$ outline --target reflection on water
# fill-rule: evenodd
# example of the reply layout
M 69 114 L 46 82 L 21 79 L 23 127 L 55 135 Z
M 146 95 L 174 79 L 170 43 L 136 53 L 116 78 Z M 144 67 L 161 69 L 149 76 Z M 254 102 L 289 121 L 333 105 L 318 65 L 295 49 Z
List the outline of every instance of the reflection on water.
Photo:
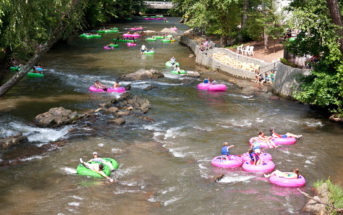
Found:
M 90 94 L 87 89 L 96 79 L 110 85 L 121 75 L 143 68 L 147 69 L 154 68 L 166 74 L 164 79 L 119 83 L 123 85 L 132 84 L 132 93 L 146 97 L 151 101 L 152 108 L 147 115 L 155 120 L 150 123 L 140 121 L 130 122 L 121 127 L 106 124 L 110 114 L 99 113 L 97 119 L 89 122 L 94 129 L 84 127 L 84 134 L 69 140 L 59 149 L 22 159 L 22 164 L 0 168 L 0 214 L 114 214 L 167 214 L 250 214 L 252 210 L 256 214 L 299 214 L 306 200 L 296 189 L 277 187 L 271 184 L 260 174 L 252 174 L 245 172 L 240 168 L 229 170 L 211 167 L 211 159 L 220 153 L 220 146 L 225 140 L 236 146 L 230 150 L 234 154 L 241 154 L 247 151 L 249 138 L 257 135 L 259 130 L 268 131 L 272 126 L 281 133 L 288 132 L 303 134 L 302 138 L 294 145 L 266 151 L 272 154 L 277 170 L 288 171 L 297 167 L 306 178 L 307 184 L 302 190 L 310 192 L 313 181 L 329 177 L 340 184 L 343 167 L 336 164 L 343 162 L 342 129 L 340 125 L 330 123 L 306 106 L 286 100 L 269 100 L 267 94 L 250 92 L 223 81 L 228 87 L 228 92 L 214 93 L 196 90 L 196 85 L 200 80 L 170 74 L 163 64 L 174 55 L 184 70 L 196 70 L 193 57 L 188 59 L 189 49 L 178 44 L 147 43 L 156 50 L 155 56 L 140 56 L 138 47 L 145 42 L 139 39 L 137 47 L 127 47 L 123 45 L 112 51 L 103 50 L 103 46 L 111 41 L 115 35 L 109 34 L 98 40 L 87 40 L 76 38 L 67 45 L 59 46 L 49 52 L 41 62 L 47 69 L 45 78 L 41 80 L 24 79 L 6 98 L 0 101 L 0 136 L 9 136 L 20 132 L 29 137 L 30 144 L 38 147 L 46 142 L 67 138 L 71 127 L 63 127 L 59 129 L 46 129 L 34 127 L 31 122 L 34 116 L 56 106 L 79 110 L 94 108 L 100 103 L 117 96 L 116 94 Z M 120 168 L 111 175 L 118 182 L 111 184 L 105 181 L 76 175 L 75 169 L 81 157 L 85 160 L 90 160 L 92 151 L 97 151 L 100 156 L 116 158 Z M 187 28 L 177 23 L 178 19 L 171 18 L 169 24 L 143 21 L 117 25 L 123 33 L 127 27 L 142 26 L 148 29 L 159 30 L 167 26 L 176 25 L 180 28 Z M 213 182 L 214 176 L 225 175 L 219 184 Z M 142 90 L 149 85 L 158 87 L 150 91 Z M 85 134 L 91 130 L 93 135 Z M 2 153 L 0 159 L 6 159 Z

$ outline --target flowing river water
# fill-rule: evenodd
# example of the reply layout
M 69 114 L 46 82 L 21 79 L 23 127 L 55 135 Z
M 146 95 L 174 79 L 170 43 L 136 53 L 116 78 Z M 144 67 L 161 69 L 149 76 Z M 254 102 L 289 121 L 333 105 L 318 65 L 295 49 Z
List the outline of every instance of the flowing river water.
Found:
M 226 141 L 236 146 L 231 150 L 234 155 L 247 152 L 249 138 L 256 135 L 259 130 L 268 131 L 271 126 L 281 133 L 287 131 L 304 135 L 296 144 L 266 151 L 272 154 L 277 169 L 286 172 L 298 167 L 307 180 L 307 185 L 301 189 L 310 193 L 315 181 L 330 177 L 335 183 L 342 184 L 343 168 L 343 129 L 341 125 L 331 123 L 307 106 L 288 100 L 269 100 L 268 94 L 255 91 L 245 91 L 222 78 L 222 82 L 228 86 L 228 91 L 220 93 L 197 92 L 196 86 L 200 79 L 172 76 L 163 64 L 174 55 L 184 70 L 197 70 L 194 59 L 188 57 L 191 53 L 189 49 L 177 43 L 165 44 L 158 42 L 148 43 L 148 47 L 154 47 L 156 52 L 155 56 L 140 56 L 139 47 L 145 41 L 139 40 L 137 47 L 127 47 L 123 44 L 117 49 L 109 51 L 103 49 L 104 45 L 112 41 L 114 34 L 109 34 L 100 39 L 87 40 L 78 38 L 71 39 L 67 45 L 59 45 L 48 53 L 41 62 L 47 69 L 45 79 L 25 79 L 0 101 L 0 136 L 9 136 L 20 132 L 27 136 L 31 145 L 42 146 L 51 141 L 70 138 L 63 147 L 21 159 L 21 164 L 0 167 L 0 214 L 171 214 L 300 214 L 307 199 L 295 189 L 276 187 L 264 179 L 263 175 L 247 173 L 240 169 L 228 170 L 211 167 L 211 159 L 220 153 L 221 144 Z M 55 129 L 38 128 L 31 123 L 34 116 L 56 106 L 77 110 L 96 108 L 97 104 L 115 95 L 89 94 L 88 87 L 97 80 L 110 85 L 121 75 L 141 69 L 153 68 L 165 73 L 165 78 L 159 80 L 131 82 L 132 93 L 149 99 L 153 106 L 146 116 L 153 118 L 154 122 L 131 121 L 120 127 L 108 124 L 109 115 L 99 113 L 95 124 L 97 128 L 93 135 L 86 131 L 73 136 L 69 132 L 73 125 Z M 97 151 L 101 157 L 112 157 L 118 161 L 119 169 L 111 175 L 119 182 L 110 184 L 102 180 L 78 176 L 75 169 L 81 156 L 84 160 L 91 158 L 93 151 Z M 178 23 L 178 18 L 170 18 L 168 23 L 138 20 L 117 25 L 122 33 L 127 28 L 141 25 L 147 29 L 156 30 L 176 25 L 180 29 L 184 30 L 188 28 Z M 214 183 L 212 178 L 220 174 L 226 174 L 220 183 Z M 158 87 L 148 92 L 142 89 L 149 85 Z M 0 161 L 6 159 L 4 154 L 0 154 Z

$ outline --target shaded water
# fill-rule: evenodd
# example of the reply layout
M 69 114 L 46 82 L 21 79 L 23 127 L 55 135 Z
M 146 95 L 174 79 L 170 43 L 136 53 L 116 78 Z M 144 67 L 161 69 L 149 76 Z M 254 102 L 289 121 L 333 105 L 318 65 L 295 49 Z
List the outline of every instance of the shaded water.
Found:
M 22 132 L 29 137 L 31 144 L 40 145 L 63 138 L 68 138 L 68 131 L 74 126 L 68 126 L 57 129 L 40 129 L 30 123 L 35 115 L 57 106 L 80 110 L 95 108 L 97 104 L 115 95 L 92 94 L 88 93 L 88 88 L 96 79 L 111 85 L 121 75 L 143 68 L 163 71 L 167 77 L 161 80 L 132 82 L 132 93 L 148 98 L 151 102 L 152 108 L 147 115 L 156 121 L 149 123 L 140 121 L 130 122 L 121 127 L 107 124 L 108 114 L 99 114 L 96 123 L 96 135 L 87 135 L 75 137 L 69 140 L 65 146 L 49 152 L 23 159 L 23 164 L 0 168 L 0 214 L 253 214 L 299 214 L 306 200 L 296 189 L 282 188 L 271 185 L 261 175 L 246 173 L 240 169 L 226 170 L 212 167 L 210 162 L 213 157 L 219 154 L 222 142 L 227 141 L 235 145 L 231 152 L 238 155 L 247 151 L 249 138 L 256 135 L 259 130 L 268 131 L 271 126 L 281 132 L 301 133 L 303 137 L 295 145 L 282 147 L 275 150 L 268 150 L 272 155 L 277 169 L 286 172 L 298 167 L 307 180 L 307 186 L 301 189 L 310 192 L 312 182 L 329 177 L 342 185 L 343 141 L 343 130 L 341 126 L 329 122 L 304 105 L 285 100 L 269 100 L 266 94 L 255 92 L 246 93 L 234 85 L 223 81 L 228 87 L 228 91 L 223 93 L 212 93 L 196 91 L 196 85 L 200 80 L 170 75 L 163 63 L 174 55 L 180 63 L 182 69 L 195 70 L 194 59 L 187 56 L 192 53 L 185 47 L 177 44 L 148 43 L 156 49 L 156 56 L 141 56 L 138 49 L 143 40 L 138 41 L 138 46 L 129 48 L 123 45 L 114 51 L 107 51 L 102 48 L 105 44 L 111 42 L 113 35 L 109 34 L 98 40 L 87 40 L 75 38 L 66 46 L 60 46 L 50 51 L 41 63 L 48 69 L 44 80 L 23 80 L 5 99 L 0 101 L 0 136 L 7 136 Z M 111 175 L 119 181 L 110 185 L 102 180 L 78 176 L 74 173 L 80 157 L 87 161 L 93 151 L 97 151 L 102 157 L 114 157 L 119 162 L 119 170 Z M 177 23 L 176 17 L 166 24 L 159 21 L 139 21 L 117 25 L 124 32 L 123 28 L 141 25 L 147 29 L 156 30 L 176 25 L 182 29 L 187 28 Z M 213 183 L 213 177 L 222 173 L 226 174 L 220 183 Z M 158 87 L 150 91 L 142 91 L 149 83 Z

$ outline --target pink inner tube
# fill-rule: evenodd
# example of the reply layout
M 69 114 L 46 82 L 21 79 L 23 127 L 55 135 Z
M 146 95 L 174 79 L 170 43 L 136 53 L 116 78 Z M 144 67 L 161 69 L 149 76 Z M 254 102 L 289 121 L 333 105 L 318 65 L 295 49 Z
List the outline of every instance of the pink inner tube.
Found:
M 250 138 L 249 142 L 251 146 L 252 144 L 252 142 L 253 138 L 256 138 L 258 143 L 260 143 L 261 148 L 269 148 L 268 144 L 265 142 L 258 140 L 258 138 L 256 137 L 252 137 L 252 138 Z M 276 145 L 278 144 L 273 143 Z
M 275 175 L 272 175 L 269 179 L 269 181 L 273 184 L 284 187 L 300 187 L 305 185 L 306 181 L 304 177 L 300 175 L 299 178 L 294 179 L 286 178 L 279 177 Z
M 264 161 L 271 161 L 272 159 L 272 158 L 271 154 L 267 153 L 261 153 L 260 155 L 260 159 L 262 159 Z M 245 161 L 249 161 L 251 160 L 249 154 L 250 153 L 245 153 L 241 155 L 242 160 L 245 162 Z
M 242 160 L 239 156 L 233 155 L 228 155 L 229 159 L 227 160 L 225 155 L 220 155 L 222 156 L 218 156 L 214 158 L 213 158 L 211 162 L 213 166 L 224 168 L 233 168 L 240 167 L 242 164 Z
M 138 27 L 134 28 L 131 28 L 129 29 L 134 31 L 137 30 L 143 30 L 143 27 Z
M 209 91 L 226 91 L 226 85 L 222 84 L 210 84 L 210 86 L 208 88 Z
M 247 171 L 248 172 L 254 172 L 267 173 L 272 172 L 275 166 L 275 164 L 271 161 L 264 161 L 264 164 L 262 165 L 253 165 L 252 162 L 246 161 L 245 161 L 242 166 L 243 170 Z
M 137 38 L 141 36 L 138 34 L 123 34 L 123 38 Z
M 211 85 L 208 83 L 200 83 L 197 85 L 197 89 L 200 90 L 208 90 L 208 87 Z
M 113 50 L 115 48 L 108 46 L 104 46 L 104 49 L 107 50 Z
M 109 93 L 114 92 L 121 93 L 125 92 L 125 88 L 124 87 L 112 88 L 107 88 L 107 91 L 102 90 L 104 89 L 99 89 L 97 88 L 93 85 L 89 87 L 89 90 L 92 92 L 107 92 Z
M 127 46 L 132 47 L 132 46 L 136 46 L 136 43 L 127 43 Z
M 272 139 L 275 144 L 278 145 L 290 145 L 295 143 L 296 142 L 296 138 L 292 137 L 289 137 L 285 138 L 274 138 Z
M 175 27 L 169 29 L 172 29 L 170 30 L 177 31 L 177 28 L 173 28 Z

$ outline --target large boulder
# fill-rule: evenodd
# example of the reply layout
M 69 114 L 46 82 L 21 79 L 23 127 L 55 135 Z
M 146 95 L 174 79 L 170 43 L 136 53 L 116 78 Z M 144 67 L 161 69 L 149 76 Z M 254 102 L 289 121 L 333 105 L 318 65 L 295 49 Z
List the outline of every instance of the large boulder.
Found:
M 19 135 L 7 137 L 5 138 L 0 138 L 0 148 L 2 149 L 6 149 L 12 147 L 12 146 L 28 142 L 28 141 L 27 137 L 22 135 L 23 134 L 19 134 Z
M 146 80 L 150 79 L 154 79 L 163 78 L 164 77 L 163 73 L 160 72 L 156 70 L 152 69 L 149 70 L 141 69 L 137 71 L 136 72 L 121 76 L 120 79 L 120 80 L 129 81 Z
M 57 108 L 52 108 L 47 112 L 38 115 L 34 118 L 34 122 L 37 126 L 44 127 L 58 127 L 64 125 L 73 123 L 74 121 L 80 117 L 77 113 L 77 112 L 61 107 L 55 107 Z

